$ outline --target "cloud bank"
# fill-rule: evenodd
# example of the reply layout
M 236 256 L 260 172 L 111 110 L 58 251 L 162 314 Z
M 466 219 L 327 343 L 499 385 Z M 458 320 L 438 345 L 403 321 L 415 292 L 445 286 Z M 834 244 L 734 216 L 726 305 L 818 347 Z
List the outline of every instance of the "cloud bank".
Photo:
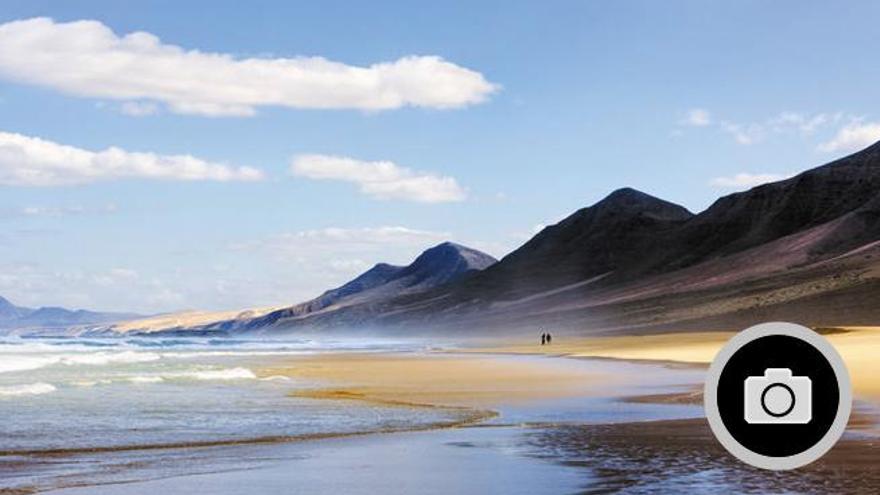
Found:
M 115 147 L 95 152 L 34 137 L 0 131 L 0 184 L 16 186 L 52 186 L 73 185 L 118 179 L 146 179 L 188 181 L 253 181 L 263 179 L 262 171 L 249 167 L 235 167 L 223 164 L 209 162 L 189 155 L 164 155 L 142 152 L 131 152 Z
M 833 138 L 828 141 L 821 143 L 818 147 L 819 151 L 828 152 L 854 152 L 880 141 L 880 123 L 874 122 L 862 122 L 853 122 L 839 130 Z
M 385 200 L 396 199 L 427 203 L 435 203 L 463 201 L 467 194 L 454 178 L 429 173 L 410 170 L 389 161 L 363 161 L 347 157 L 311 154 L 296 156 L 292 161 L 290 170 L 293 175 L 318 180 L 332 180 L 350 182 L 358 185 L 362 193 L 373 198 Z
M 349 65 L 319 57 L 273 58 L 238 58 L 230 54 L 203 52 L 164 43 L 152 33 L 135 32 L 120 36 L 99 21 L 89 20 L 61 23 L 48 18 L 34 18 L 0 24 L 0 78 L 52 88 L 73 95 L 133 102 L 122 110 L 129 114 L 142 115 L 156 111 L 153 102 L 162 102 L 171 112 L 209 116 L 249 116 L 255 114 L 258 107 L 269 106 L 310 109 L 355 109 L 372 111 L 395 109 L 407 106 L 443 109 L 458 108 L 483 102 L 499 88 L 478 72 L 462 67 L 436 56 L 408 56 L 363 67 Z
M 783 175 L 784 174 L 761 173 L 757 174 L 745 173 L 740 173 L 733 176 L 725 177 L 718 177 L 714 178 L 710 181 L 710 185 L 723 188 L 744 189 L 760 185 L 785 179 L 791 177 L 791 174 Z

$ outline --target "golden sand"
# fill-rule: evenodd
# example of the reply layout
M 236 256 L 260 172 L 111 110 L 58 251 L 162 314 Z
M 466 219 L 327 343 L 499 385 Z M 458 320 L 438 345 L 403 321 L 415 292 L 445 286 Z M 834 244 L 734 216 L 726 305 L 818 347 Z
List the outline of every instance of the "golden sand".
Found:
M 535 343 L 518 343 L 475 349 L 479 352 L 561 355 L 575 357 L 598 357 L 633 360 L 644 360 L 702 364 L 709 364 L 723 345 L 734 334 L 730 332 L 698 332 L 694 333 L 675 333 L 641 336 L 621 336 L 586 338 L 574 338 L 556 337 L 552 345 L 542 346 Z M 874 400 L 880 399 L 880 327 L 840 327 L 826 336 L 842 356 L 848 368 L 856 395 Z
M 298 396 L 328 399 L 380 402 L 386 405 L 447 406 L 486 408 L 497 404 L 587 394 L 592 384 L 599 380 L 607 381 L 615 378 L 595 373 L 589 373 L 572 366 L 562 366 L 548 359 L 546 363 L 517 360 L 505 360 L 490 356 L 456 356 L 440 354 L 419 354 L 341 353 L 336 354 L 299 357 L 294 361 L 258 371 L 261 376 L 281 375 L 316 382 L 315 388 L 297 392 Z

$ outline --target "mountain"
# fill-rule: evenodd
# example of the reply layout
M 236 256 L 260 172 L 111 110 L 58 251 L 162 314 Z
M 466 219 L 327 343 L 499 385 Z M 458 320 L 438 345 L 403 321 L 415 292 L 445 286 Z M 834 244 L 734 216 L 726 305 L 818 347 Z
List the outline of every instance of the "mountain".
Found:
M 544 230 L 496 264 L 465 278 L 412 294 L 401 294 L 377 304 L 352 304 L 336 314 L 275 322 L 273 328 L 346 328 L 356 324 L 403 332 L 413 328 L 490 333 L 528 331 L 546 325 L 570 332 L 642 332 L 669 329 L 731 329 L 770 319 L 786 319 L 815 325 L 876 324 L 880 317 L 875 301 L 880 294 L 880 142 L 857 153 L 787 179 L 722 197 L 704 211 L 694 215 L 684 208 L 633 189 L 621 189 Z
M 451 242 L 444 242 L 421 253 L 409 266 L 398 266 L 380 263 L 342 286 L 327 291 L 314 299 L 291 306 L 252 314 L 245 312 L 236 314 L 235 318 L 220 318 L 213 321 L 199 320 L 199 324 L 181 324 L 186 318 L 163 317 L 158 323 L 154 319 L 128 322 L 110 327 L 112 332 L 165 332 L 169 331 L 228 332 L 261 330 L 322 319 L 334 319 L 340 322 L 353 322 L 350 318 L 354 313 L 347 312 L 347 308 L 377 307 L 385 301 L 404 295 L 418 294 L 470 276 L 496 263 L 496 259 L 480 251 Z
M 675 330 L 739 329 L 764 320 L 789 320 L 814 326 L 876 325 L 880 318 L 880 204 L 880 143 L 789 179 L 724 196 L 696 215 L 683 207 L 630 188 L 621 189 L 545 229 L 497 263 L 489 256 L 448 242 L 429 249 L 407 267 L 380 264 L 355 279 L 308 302 L 259 314 L 243 313 L 237 317 L 185 329 L 218 332 L 344 331 L 371 327 L 390 333 L 436 332 L 474 336 L 534 332 L 541 327 L 564 333 L 642 333 Z
M 6 321 L 15 320 L 27 315 L 32 310 L 14 305 L 6 299 L 0 296 L 0 326 Z
M 33 331 L 44 330 L 64 330 L 75 327 L 109 323 L 131 319 L 139 316 L 131 313 L 104 313 L 85 310 L 70 310 L 59 307 L 50 307 L 30 308 L 17 306 L 0 296 L 0 331 L 23 330 Z
M 501 262 L 464 285 L 463 290 L 472 292 L 473 297 L 483 297 L 489 292 L 495 296 L 528 293 L 578 282 L 597 277 L 633 271 L 635 267 L 641 265 L 645 253 L 655 248 L 656 240 L 674 230 L 694 216 L 687 209 L 630 188 L 616 190 L 595 205 L 579 210 L 555 225 L 547 227 Z

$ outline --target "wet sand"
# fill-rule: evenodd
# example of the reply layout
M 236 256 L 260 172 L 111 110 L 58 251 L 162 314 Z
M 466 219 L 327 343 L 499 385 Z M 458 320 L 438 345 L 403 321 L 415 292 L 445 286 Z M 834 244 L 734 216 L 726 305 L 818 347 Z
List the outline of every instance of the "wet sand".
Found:
M 470 427 L 424 432 L 415 432 L 329 440 L 304 444 L 283 444 L 268 448 L 246 451 L 240 455 L 268 458 L 267 462 L 255 469 L 200 474 L 132 483 L 74 488 L 53 492 L 66 495 L 145 495 L 186 493 L 199 495 L 234 494 L 330 494 L 349 495 L 412 494 L 435 495 L 448 494 L 481 495 L 495 493 L 531 495 L 550 495 L 580 492 L 587 481 L 580 469 L 529 456 L 527 447 L 522 442 L 522 427 Z
M 575 466 L 592 475 L 590 483 L 581 493 L 611 493 L 621 491 L 628 493 L 784 493 L 820 494 L 835 493 L 875 493 L 880 485 L 880 442 L 845 436 L 824 458 L 794 471 L 772 472 L 750 467 L 730 456 L 715 440 L 704 419 L 691 419 L 610 425 L 564 425 L 532 432 L 527 435 L 536 455 L 570 466 Z

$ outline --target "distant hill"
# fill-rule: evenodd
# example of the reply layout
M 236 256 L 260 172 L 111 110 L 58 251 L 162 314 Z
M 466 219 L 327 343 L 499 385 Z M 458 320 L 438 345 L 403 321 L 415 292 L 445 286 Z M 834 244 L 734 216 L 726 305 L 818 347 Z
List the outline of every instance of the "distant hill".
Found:
M 348 319 L 350 315 L 344 308 L 377 305 L 405 294 L 418 294 L 471 275 L 484 269 L 497 262 L 495 258 L 477 250 L 451 242 L 444 242 L 423 252 L 408 266 L 398 266 L 380 263 L 342 286 L 329 290 L 312 300 L 287 307 L 251 314 L 241 313 L 232 318 L 219 318 L 212 321 L 200 320 L 195 324 L 183 324 L 188 318 L 163 317 L 163 322 L 174 323 L 164 326 L 155 324 L 155 319 L 143 322 L 133 321 L 110 327 L 110 331 L 139 332 L 173 331 L 194 332 L 233 332 L 262 330 L 325 318 L 334 318 L 356 324 Z
M 95 312 L 81 309 L 71 310 L 59 307 L 50 307 L 30 308 L 17 306 L 0 296 L 0 331 L 23 330 L 62 330 L 70 328 L 90 325 L 103 324 L 132 319 L 140 316 L 132 313 L 109 313 Z

